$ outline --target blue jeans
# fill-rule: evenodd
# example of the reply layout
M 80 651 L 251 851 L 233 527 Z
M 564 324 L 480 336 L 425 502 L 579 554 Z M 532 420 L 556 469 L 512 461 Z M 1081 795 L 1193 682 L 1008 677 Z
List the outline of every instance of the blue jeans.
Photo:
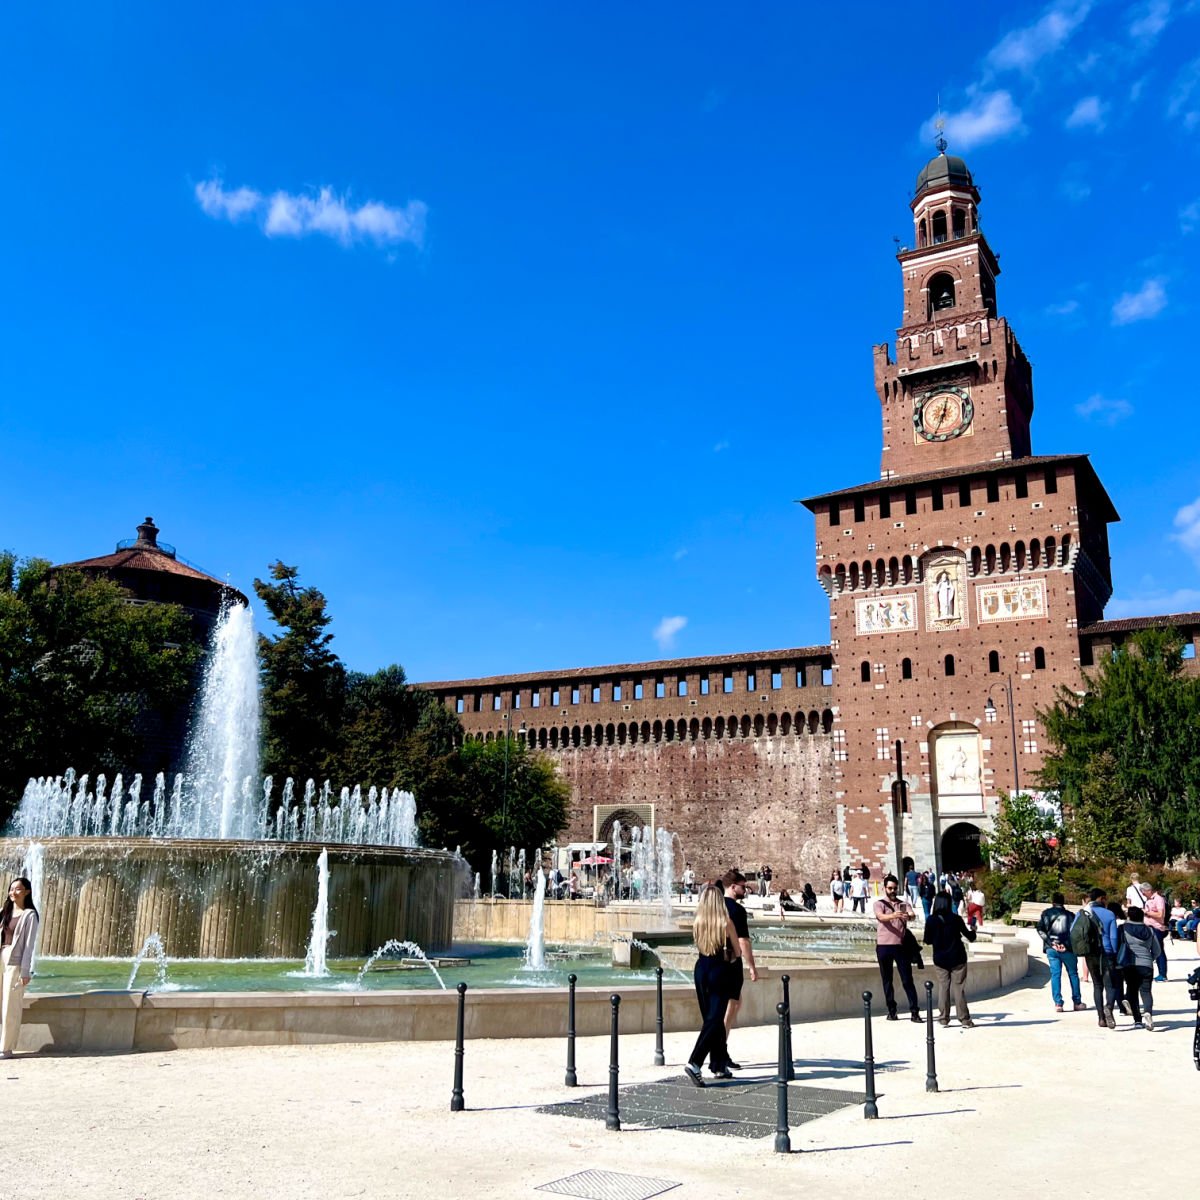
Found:
M 1051 977 L 1051 988 L 1054 1004 L 1060 1007 L 1063 1003 L 1061 984 L 1061 973 L 1065 967 L 1069 980 L 1073 1003 L 1077 1004 L 1081 1003 L 1080 984 L 1076 954 L 1068 950 L 1059 951 L 1048 947 L 1046 951 Z
M 1159 976 L 1165 977 L 1167 973 L 1167 958 L 1165 952 L 1165 937 L 1163 932 L 1151 926 L 1151 930 L 1155 939 L 1157 948 L 1156 960 L 1157 972 Z

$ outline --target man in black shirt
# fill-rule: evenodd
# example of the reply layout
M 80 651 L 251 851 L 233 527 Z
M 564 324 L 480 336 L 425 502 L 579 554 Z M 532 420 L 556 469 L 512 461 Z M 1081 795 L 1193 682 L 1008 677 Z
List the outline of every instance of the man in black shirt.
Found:
M 758 976 L 750 940 L 746 911 L 741 903 L 746 893 L 746 878 L 741 872 L 731 869 L 721 879 L 725 897 L 725 904 L 737 936 L 737 946 L 727 943 L 728 973 L 727 988 L 729 996 L 725 1016 L 725 1023 L 727 1038 L 733 1027 L 741 1004 L 741 994 L 744 981 L 744 965 L 749 968 L 751 982 L 757 981 Z M 729 1059 L 728 1064 L 732 1069 L 740 1069 L 738 1064 Z

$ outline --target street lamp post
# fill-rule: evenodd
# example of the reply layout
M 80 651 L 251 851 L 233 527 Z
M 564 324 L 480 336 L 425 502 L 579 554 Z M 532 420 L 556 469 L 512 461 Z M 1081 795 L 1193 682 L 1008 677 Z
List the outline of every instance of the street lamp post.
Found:
M 1007 701 L 1010 719 L 1010 730 L 1012 749 L 1014 780 L 1014 797 L 1020 793 L 1017 739 L 1013 698 L 1013 691 L 1012 676 L 1008 673 L 1006 680 Z M 986 700 L 985 711 L 994 719 L 996 708 L 993 698 L 989 695 Z
M 511 715 L 508 711 L 501 715 L 504 726 L 504 740 L 505 744 L 502 797 L 502 842 L 507 836 L 507 794 L 509 743 L 511 735 Z M 523 735 L 526 731 L 526 724 L 522 720 L 518 732 Z

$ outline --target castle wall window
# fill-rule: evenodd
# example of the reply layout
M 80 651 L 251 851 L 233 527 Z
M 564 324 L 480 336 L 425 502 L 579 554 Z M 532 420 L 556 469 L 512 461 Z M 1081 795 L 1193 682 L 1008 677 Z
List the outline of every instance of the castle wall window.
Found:
M 521 693 L 518 691 L 513 691 L 512 696 L 511 707 L 518 710 L 521 706 Z
M 746 691 L 751 692 L 756 691 L 756 677 L 754 672 L 747 672 Z
M 1053 467 L 1047 470 L 1045 476 L 1045 494 L 1053 494 L 1057 493 L 1057 476 Z
M 947 229 L 946 214 L 942 209 L 933 214 L 932 223 L 932 236 L 934 244 L 939 244 L 947 241 Z
M 475 693 L 473 700 L 473 711 L 478 713 L 483 711 L 483 698 L 481 693 Z
M 865 512 L 864 501 L 862 497 L 856 497 L 853 502 L 854 522 L 862 522 L 865 518 Z
M 871 678 L 871 669 L 869 661 L 863 661 L 860 666 L 860 673 L 861 681 L 865 683 L 870 682 Z
M 580 703 L 580 689 L 574 686 L 571 690 L 571 705 L 577 705 Z
M 994 650 L 989 652 L 988 659 L 988 668 L 990 673 L 998 673 L 1000 669 L 999 654 Z
M 797 667 L 796 672 L 796 681 L 795 685 L 797 689 L 801 689 L 807 686 L 805 671 L 803 667 Z
M 634 700 L 641 701 L 644 697 L 644 688 L 641 682 L 634 683 Z
M 935 484 L 932 489 L 931 494 L 931 506 L 933 511 L 939 511 L 943 510 L 944 504 L 944 493 L 942 487 Z
M 465 703 L 463 697 L 457 697 L 455 711 L 460 714 L 465 711 Z
M 1034 666 L 1036 670 L 1044 670 L 1046 666 L 1046 657 L 1044 648 L 1039 646 L 1034 649 Z
M 955 660 L 953 654 L 947 654 L 944 660 L 944 672 L 947 677 L 955 676 Z
M 531 699 L 532 707 L 537 708 L 541 707 L 541 692 L 539 688 L 532 691 Z
M 614 684 L 612 691 L 613 693 L 612 698 L 614 702 L 622 701 L 622 686 L 619 684 Z
M 732 693 L 734 689 L 734 682 L 732 674 L 725 674 L 723 677 L 723 692 L 726 694 Z
M 591 701 L 593 704 L 597 704 L 601 702 L 601 688 L 598 686 L 593 686 L 591 690 Z
M 999 484 L 998 479 L 994 476 L 989 476 L 986 485 L 987 502 L 996 504 L 999 500 Z
M 830 505 L 828 512 L 830 527 L 840 525 L 840 511 L 838 505 L 835 503 Z
M 1187 661 L 1196 660 L 1196 644 L 1189 642 L 1184 645 L 1181 650 L 1181 659 Z
M 960 239 L 966 235 L 966 219 L 964 210 L 955 207 L 952 211 L 952 221 L 953 235 L 955 239 Z
M 890 518 L 891 513 L 890 494 L 884 493 L 879 496 L 879 516 L 882 518 Z
M 902 660 L 901 667 L 901 679 L 912 679 L 912 660 L 906 657 Z
M 917 512 L 917 496 L 914 488 L 909 488 L 905 490 L 905 509 L 906 515 L 915 515 Z
M 661 678 L 655 681 L 655 698 L 661 699 L 665 697 L 665 681 Z
M 1021 499 L 1027 498 L 1028 494 L 1028 486 L 1027 477 L 1024 472 L 1018 472 L 1015 477 L 1015 488 L 1016 498 Z
M 561 694 L 559 688 L 554 688 L 551 693 L 552 697 L 551 701 L 552 705 L 556 707 L 560 705 L 561 701 Z
M 499 711 L 501 708 L 501 698 L 499 694 L 494 694 L 492 700 L 493 700 L 492 707 L 493 711 Z
M 777 690 L 782 687 L 782 672 L 778 670 L 771 671 L 771 688 Z
M 969 481 L 962 481 L 959 485 L 959 503 L 962 508 L 970 507 L 971 503 L 971 486 Z
M 710 681 L 709 676 L 705 675 L 700 678 L 700 695 L 705 696 L 710 695 Z
M 822 669 L 822 686 L 832 686 L 833 682 L 833 671 L 831 667 L 826 667 Z
M 677 685 L 677 695 L 681 697 L 688 697 L 688 684 L 686 679 L 679 679 Z

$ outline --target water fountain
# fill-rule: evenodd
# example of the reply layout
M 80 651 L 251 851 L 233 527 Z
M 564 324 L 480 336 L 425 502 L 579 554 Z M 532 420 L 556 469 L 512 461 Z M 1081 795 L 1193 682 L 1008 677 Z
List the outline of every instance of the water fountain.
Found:
M 43 956 L 131 957 L 153 932 L 172 959 L 303 958 L 310 945 L 322 857 L 326 859 L 327 919 L 338 931 L 339 953 L 364 957 L 387 939 L 402 936 L 434 949 L 450 946 L 454 906 L 465 864 L 454 855 L 417 846 L 415 799 L 405 791 L 341 789 L 308 781 L 299 800 L 293 780 L 286 780 L 276 805 L 273 779 L 258 780 L 258 667 L 252 615 L 243 604 L 227 606 L 214 628 L 183 772 L 170 784 L 160 773 L 148 798 L 141 777 L 77 776 L 74 771 L 29 781 L 14 819 L 11 837 L 0 839 L 0 870 L 40 874 L 33 891 L 42 916 L 39 950 Z
M 525 952 L 525 970 L 544 972 L 546 966 L 544 932 L 544 912 L 546 889 L 546 875 L 539 865 L 536 882 L 529 931 Z
M 328 975 L 327 956 L 328 943 L 331 933 L 328 927 L 328 900 L 329 878 L 328 849 L 323 849 L 318 859 L 318 885 L 317 902 L 313 912 L 311 934 L 305 960 L 304 975 L 311 977 L 324 977 Z

